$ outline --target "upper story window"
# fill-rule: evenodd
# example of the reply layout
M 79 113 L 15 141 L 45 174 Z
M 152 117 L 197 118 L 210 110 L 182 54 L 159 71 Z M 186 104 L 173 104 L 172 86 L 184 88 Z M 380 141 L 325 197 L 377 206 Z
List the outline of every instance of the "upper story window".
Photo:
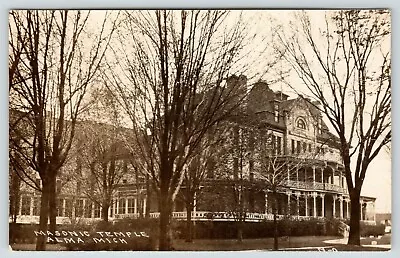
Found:
M 320 117 L 318 120 L 318 133 L 321 134 L 322 134 L 322 120 Z
M 304 120 L 305 119 L 300 118 L 298 119 L 296 124 L 297 128 L 304 129 L 306 129 L 306 124 Z
M 278 104 L 274 104 L 274 118 L 275 122 L 279 122 L 279 108 Z

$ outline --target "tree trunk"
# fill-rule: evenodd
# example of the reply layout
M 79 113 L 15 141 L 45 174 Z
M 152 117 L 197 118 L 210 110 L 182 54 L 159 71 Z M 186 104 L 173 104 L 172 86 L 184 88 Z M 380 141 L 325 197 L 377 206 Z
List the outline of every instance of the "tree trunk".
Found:
M 168 251 L 172 249 L 172 240 L 170 224 L 171 222 L 171 202 L 167 192 L 162 191 L 160 195 L 160 208 L 159 241 L 159 250 L 162 251 Z
M 108 210 L 110 206 L 109 203 L 110 202 L 104 201 L 102 205 L 101 212 L 102 216 L 102 220 L 105 222 L 108 222 Z
M 19 210 L 19 204 L 20 196 L 21 180 L 17 174 L 18 172 L 15 170 L 11 172 L 11 183 L 10 190 L 11 188 L 10 199 L 10 214 L 12 218 L 12 223 L 16 224 L 16 222 Z
M 274 230 L 273 234 L 274 238 L 274 243 L 273 250 L 278 250 L 278 229 L 277 212 L 277 197 L 276 193 L 271 194 L 273 195 L 273 220 Z
M 150 218 L 150 214 L 151 196 L 150 181 L 149 176 L 150 175 L 146 174 L 146 205 L 145 218 Z
M 350 229 L 348 243 L 350 245 L 360 245 L 360 218 L 361 220 L 360 213 L 361 210 L 360 205 L 360 192 L 355 189 L 352 189 L 350 193 L 351 206 L 350 223 Z
M 56 230 L 56 224 L 57 208 L 57 204 L 56 199 L 57 191 L 60 191 L 60 189 L 56 189 L 56 177 L 54 174 L 53 176 L 49 176 L 49 193 L 48 197 L 49 207 L 49 216 L 50 220 L 49 231 L 53 233 L 53 235 Z M 48 172 L 53 173 L 55 172 L 50 172 L 50 171 Z
M 243 221 L 244 219 L 242 214 L 241 213 L 238 223 L 237 236 L 237 240 L 238 242 L 242 242 L 243 240 L 243 226 L 244 222 Z
M 48 221 L 49 205 L 49 188 L 48 181 L 47 183 L 44 179 L 43 184 L 41 198 L 40 218 L 39 221 L 39 231 L 45 232 L 46 234 L 47 230 Z M 44 235 L 40 234 L 37 238 L 36 245 L 36 250 L 39 251 L 45 251 L 46 249 L 46 240 L 47 242 L 46 235 Z
M 192 217 L 191 215 L 193 210 L 193 206 L 192 202 L 188 201 L 186 203 L 187 216 L 186 225 L 186 242 L 193 242 L 193 237 L 192 228 L 193 226 Z

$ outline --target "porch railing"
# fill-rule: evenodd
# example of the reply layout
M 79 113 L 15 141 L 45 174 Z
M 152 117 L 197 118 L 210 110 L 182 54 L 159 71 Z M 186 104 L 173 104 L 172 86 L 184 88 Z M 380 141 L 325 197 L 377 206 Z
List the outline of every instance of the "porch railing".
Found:
M 285 186 L 290 187 L 308 190 L 319 190 L 334 191 L 339 193 L 343 193 L 347 194 L 348 192 L 346 188 L 343 188 L 337 185 L 327 183 L 315 182 L 297 181 L 291 180 L 287 180 Z

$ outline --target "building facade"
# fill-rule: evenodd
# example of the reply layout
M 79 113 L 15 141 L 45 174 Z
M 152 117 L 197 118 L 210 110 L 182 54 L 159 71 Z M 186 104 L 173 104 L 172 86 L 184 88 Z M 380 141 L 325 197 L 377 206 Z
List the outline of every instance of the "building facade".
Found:
M 194 208 L 192 212 L 192 220 L 206 220 L 229 221 L 235 220 L 234 210 L 239 204 L 235 198 L 236 191 L 231 188 L 237 186 L 238 178 L 243 182 L 241 189 L 241 201 L 246 221 L 273 220 L 271 189 L 262 184 L 264 172 L 261 165 L 263 157 L 262 153 L 285 160 L 302 160 L 283 178 L 278 191 L 278 201 L 277 209 L 278 217 L 290 216 L 294 219 L 325 218 L 350 219 L 350 200 L 339 150 L 337 137 L 330 133 L 318 108 L 318 104 L 300 96 L 292 99 L 282 92 L 274 92 L 265 82 L 259 81 L 249 88 L 241 117 L 225 122 L 229 129 L 224 137 L 227 139 L 214 156 L 200 191 L 196 195 Z M 113 190 L 108 215 L 110 220 L 123 218 L 144 216 L 159 217 L 156 195 L 150 193 L 148 179 L 130 164 L 128 156 L 120 155 L 116 162 L 124 173 L 119 173 L 120 179 Z M 73 223 L 101 220 L 101 203 L 90 198 L 81 188 L 89 186 L 82 184 L 82 179 L 75 173 L 75 179 L 61 176 L 58 182 L 59 193 L 58 198 L 57 223 Z M 16 210 L 16 223 L 38 223 L 40 193 L 22 182 Z M 361 220 L 371 224 L 375 224 L 375 197 L 361 196 Z M 83 166 L 79 150 L 74 151 L 78 154 L 62 170 L 76 170 L 80 176 L 91 170 Z M 177 219 L 186 219 L 187 213 L 184 201 L 178 197 L 175 203 L 173 217 Z M 232 76 L 227 83 L 241 83 L 245 89 L 249 87 L 244 76 Z M 185 188 L 184 183 L 181 190 L 183 195 Z M 82 138 L 77 141 L 86 141 Z

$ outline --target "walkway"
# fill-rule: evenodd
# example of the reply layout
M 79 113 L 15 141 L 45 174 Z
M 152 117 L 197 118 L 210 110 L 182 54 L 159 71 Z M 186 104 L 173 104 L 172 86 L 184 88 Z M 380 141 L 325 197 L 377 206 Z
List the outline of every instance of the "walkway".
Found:
M 389 249 L 391 248 L 391 244 L 372 244 L 376 240 L 371 240 L 371 244 L 363 244 L 362 246 L 367 247 L 373 247 L 380 248 Z M 322 242 L 329 244 L 347 244 L 348 240 L 348 238 L 344 238 L 340 239 L 325 240 Z M 360 240 L 367 239 L 368 238 L 361 237 Z

